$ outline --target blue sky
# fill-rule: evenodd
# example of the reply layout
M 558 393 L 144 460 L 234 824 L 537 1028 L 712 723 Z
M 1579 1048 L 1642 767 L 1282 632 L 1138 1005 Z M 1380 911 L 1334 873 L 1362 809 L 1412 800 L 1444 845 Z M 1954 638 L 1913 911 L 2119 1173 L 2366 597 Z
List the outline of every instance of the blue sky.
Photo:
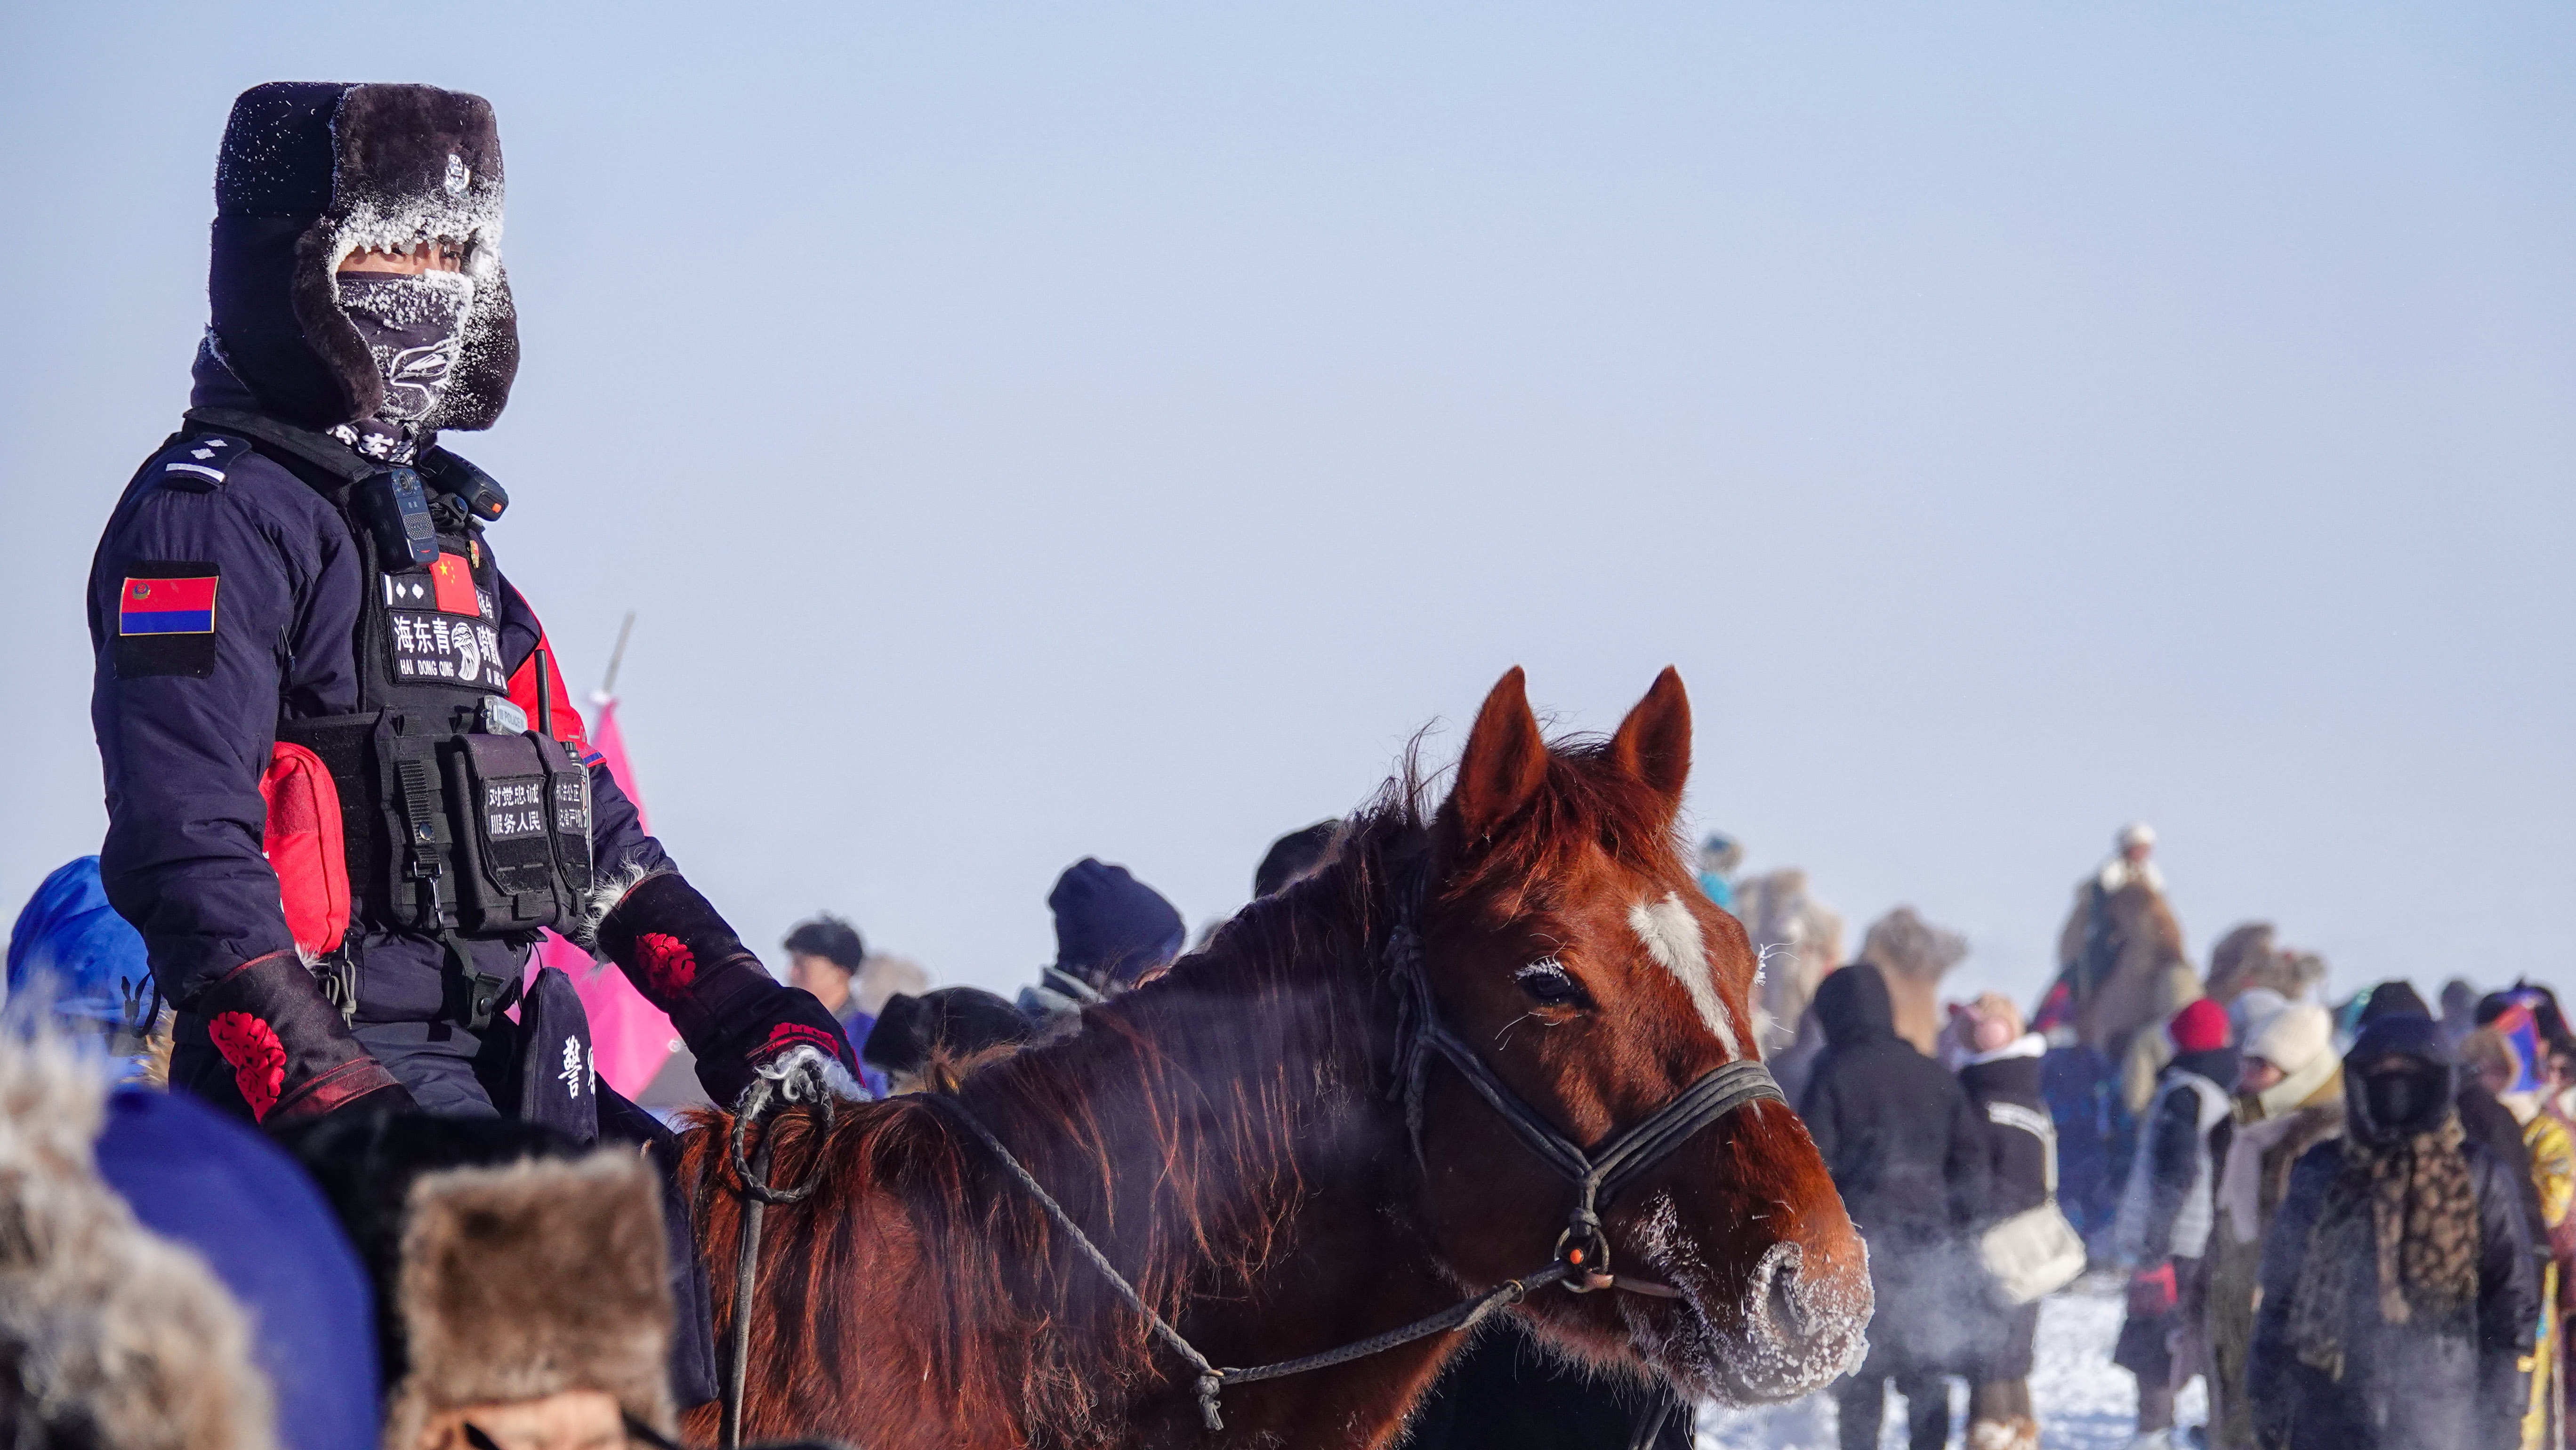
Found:
M 644 793 L 674 854 L 758 943 L 824 906 L 951 981 L 1012 985 L 1050 956 L 1046 888 L 1079 855 L 1124 861 L 1199 921 L 1234 908 L 1271 836 L 1362 800 L 1419 726 L 1462 721 L 1511 663 L 1567 727 L 1608 729 L 1666 662 L 1681 666 L 1699 716 L 1693 818 L 1740 834 L 1757 866 L 1800 864 L 1856 925 L 1902 901 L 1972 936 L 1967 982 L 2036 991 L 2072 886 L 2129 816 L 2153 819 L 2194 950 L 2250 916 L 2328 954 L 2342 989 L 2382 975 L 2576 978 L 2561 921 L 2576 861 L 2569 567 L 2576 543 L 2576 14 L 2545 5 L 1967 5 L 1940 6 L 441 6 L 432 16 L 331 6 L 20 8 L 1 47 L 1 469 L 11 501 L 0 890 L 12 903 L 101 829 L 79 582 L 115 491 L 176 419 L 202 304 L 213 145 L 233 93 L 268 78 L 423 79 L 494 101 L 511 169 L 507 245 L 527 359 L 510 411 L 489 435 L 457 440 L 517 501 L 493 542 L 579 676 L 595 678 L 625 611 L 641 616 L 621 684 Z

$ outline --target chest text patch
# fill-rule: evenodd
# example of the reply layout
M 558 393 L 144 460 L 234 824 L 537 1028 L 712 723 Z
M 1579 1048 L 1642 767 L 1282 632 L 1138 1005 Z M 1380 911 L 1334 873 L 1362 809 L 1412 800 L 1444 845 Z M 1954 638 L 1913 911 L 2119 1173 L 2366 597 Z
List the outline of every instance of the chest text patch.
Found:
M 489 593 L 480 586 L 463 555 L 445 552 L 429 571 L 384 576 L 385 618 L 393 677 L 398 681 L 437 681 L 499 692 L 508 690 L 507 677 L 500 656 L 496 613 Z
M 508 684 L 499 656 L 498 632 L 492 624 L 446 614 L 387 611 L 396 680 L 436 680 L 504 692 Z

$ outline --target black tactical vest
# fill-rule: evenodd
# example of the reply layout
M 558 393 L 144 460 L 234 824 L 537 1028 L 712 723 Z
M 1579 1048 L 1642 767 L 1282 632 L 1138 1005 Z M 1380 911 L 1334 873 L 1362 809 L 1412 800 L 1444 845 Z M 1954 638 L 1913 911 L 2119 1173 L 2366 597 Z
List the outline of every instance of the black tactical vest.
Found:
M 460 941 L 500 939 L 528 945 L 542 928 L 570 929 L 593 882 L 591 806 L 587 773 L 572 749 L 554 737 L 551 718 L 530 719 L 509 697 L 509 670 L 500 653 L 500 580 L 480 536 L 504 504 L 497 486 L 470 464 L 433 447 L 415 467 L 388 467 L 359 457 L 335 440 L 253 414 L 201 408 L 186 415 L 194 431 L 242 436 L 322 493 L 347 520 L 361 560 L 365 595 L 355 638 L 359 707 L 347 715 L 279 721 L 277 739 L 312 750 L 330 772 L 340 797 L 354 926 L 440 938 L 465 982 L 464 1016 L 478 1029 L 509 1000 L 518 983 L 476 974 Z M 549 672 L 539 659 L 540 716 L 551 716 Z M 397 513 L 398 490 L 416 505 Z

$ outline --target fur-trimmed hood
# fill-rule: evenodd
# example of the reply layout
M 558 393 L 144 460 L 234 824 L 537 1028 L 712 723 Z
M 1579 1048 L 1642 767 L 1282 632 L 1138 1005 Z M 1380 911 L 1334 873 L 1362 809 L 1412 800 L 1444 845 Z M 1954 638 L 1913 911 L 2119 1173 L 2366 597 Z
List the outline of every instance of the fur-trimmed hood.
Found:
M 428 1417 L 450 1409 L 539 1398 L 569 1390 L 605 1391 L 632 1417 L 668 1436 L 677 1428 L 667 1368 L 674 1315 L 658 1187 L 648 1162 L 632 1152 L 606 1149 L 575 1159 L 530 1159 L 496 1167 L 465 1167 L 424 1175 L 411 1188 L 396 1293 L 410 1363 L 388 1401 L 383 1444 L 387 1450 L 412 1450 Z
M 373 417 L 383 400 L 384 383 L 366 344 L 339 304 L 338 266 L 353 250 L 409 250 L 421 241 L 445 238 L 463 245 L 471 298 L 461 323 L 461 346 L 445 393 L 425 428 L 471 430 L 490 427 L 505 406 L 518 361 L 515 313 L 501 256 L 503 165 L 493 112 L 481 97 L 424 86 L 276 81 L 247 90 L 235 101 L 219 152 L 210 275 L 211 345 L 268 411 L 289 422 L 321 430 Z

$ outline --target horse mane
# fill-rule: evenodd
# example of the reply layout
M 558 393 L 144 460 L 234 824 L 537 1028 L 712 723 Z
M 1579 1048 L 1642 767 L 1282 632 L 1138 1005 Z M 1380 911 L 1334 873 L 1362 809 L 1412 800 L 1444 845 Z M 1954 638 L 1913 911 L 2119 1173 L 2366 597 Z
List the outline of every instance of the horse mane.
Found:
M 1158 1313 L 1175 1322 L 1194 1297 L 1247 1305 L 1331 1166 L 1336 1183 L 1377 1171 L 1346 1125 L 1386 1089 L 1395 1009 L 1382 951 L 1399 876 L 1430 850 L 1435 829 L 1415 741 L 1394 778 L 1350 821 L 1329 863 L 1312 876 L 1244 908 L 1205 945 L 1137 989 L 1081 1011 L 1079 1030 L 976 1063 L 943 1084 L 1026 1165 Z M 841 1112 L 821 1144 L 822 1185 L 806 1208 L 770 1215 L 750 1399 L 784 1400 L 793 1363 L 853 1364 L 872 1352 L 831 1309 L 851 1275 L 898 1273 L 919 1286 L 902 1304 L 928 1354 L 921 1390 L 969 1421 L 1004 1418 L 1050 1444 L 1106 1436 L 1134 1397 L 1187 1384 L 1179 1364 L 985 1148 L 925 1101 L 900 1098 Z M 1497 888 L 1534 906 L 1523 883 L 1544 882 L 1591 844 L 1642 863 L 1654 851 L 1678 868 L 1680 841 L 1649 788 L 1606 766 L 1604 742 L 1581 738 L 1553 744 L 1547 775 L 1522 824 L 1488 842 L 1443 886 L 1441 901 Z M 710 1263 L 733 1263 L 740 1207 L 713 1131 L 693 1135 L 695 1210 Z M 798 1181 L 815 1161 L 811 1129 L 800 1113 L 775 1119 L 776 1182 Z M 827 1211 L 872 1192 L 892 1198 L 900 1214 Z M 898 1241 L 911 1263 L 869 1263 L 863 1240 Z M 716 1274 L 717 1322 L 729 1318 L 730 1278 Z

